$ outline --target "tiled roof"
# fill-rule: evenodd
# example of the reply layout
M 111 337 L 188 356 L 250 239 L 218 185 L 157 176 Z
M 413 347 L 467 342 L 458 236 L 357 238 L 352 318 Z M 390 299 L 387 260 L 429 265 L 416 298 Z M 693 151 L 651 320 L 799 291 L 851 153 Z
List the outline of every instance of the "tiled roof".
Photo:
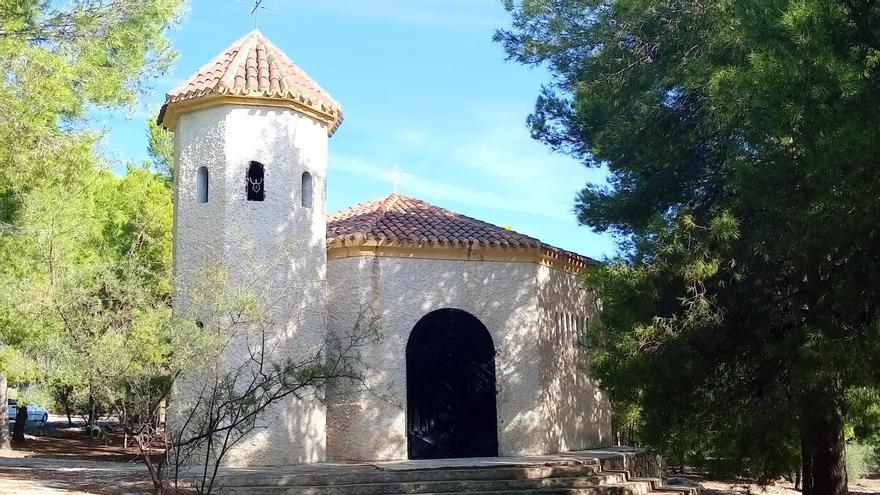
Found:
M 343 118 L 340 105 L 285 54 L 255 29 L 232 45 L 201 68 L 181 85 L 167 93 L 165 103 L 160 111 L 159 120 L 161 124 L 169 106 L 214 95 L 222 95 L 265 98 L 291 102 L 306 107 L 327 117 L 330 135 L 337 129 Z
M 585 264 L 595 264 L 594 260 L 543 243 L 535 238 L 450 211 L 417 199 L 394 193 L 384 198 L 357 205 L 330 215 L 327 220 L 327 245 L 368 241 L 400 245 L 461 247 L 480 246 L 490 248 L 535 248 L 547 250 L 556 255 L 561 255 Z

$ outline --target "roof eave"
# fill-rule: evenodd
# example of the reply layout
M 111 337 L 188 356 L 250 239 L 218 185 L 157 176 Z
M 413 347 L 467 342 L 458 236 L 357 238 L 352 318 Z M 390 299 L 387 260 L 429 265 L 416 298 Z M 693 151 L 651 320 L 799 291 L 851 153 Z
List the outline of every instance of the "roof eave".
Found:
M 542 244 L 523 246 L 503 246 L 474 243 L 439 243 L 421 242 L 417 243 L 370 239 L 360 233 L 327 238 L 327 260 L 366 256 L 445 260 L 469 261 L 525 262 L 546 266 L 577 275 L 597 264 L 594 260 Z
M 168 130 L 174 132 L 180 116 L 192 112 L 223 105 L 242 105 L 268 107 L 289 109 L 306 116 L 326 126 L 328 137 L 332 137 L 343 121 L 344 117 L 341 109 L 319 109 L 299 99 L 271 97 L 257 94 L 243 95 L 216 93 L 209 93 L 198 97 L 169 101 L 162 106 L 157 121 L 159 125 Z

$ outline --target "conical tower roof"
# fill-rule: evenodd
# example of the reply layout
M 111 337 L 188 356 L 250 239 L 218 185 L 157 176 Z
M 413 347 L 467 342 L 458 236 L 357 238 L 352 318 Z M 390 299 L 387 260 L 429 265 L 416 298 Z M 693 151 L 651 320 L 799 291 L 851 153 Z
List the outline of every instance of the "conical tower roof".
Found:
M 158 119 L 159 123 L 172 130 L 180 113 L 221 104 L 236 104 L 283 107 L 294 109 L 326 124 L 329 136 L 333 134 L 343 120 L 340 104 L 335 100 L 284 53 L 255 29 L 232 45 L 198 70 L 182 84 L 168 93 Z

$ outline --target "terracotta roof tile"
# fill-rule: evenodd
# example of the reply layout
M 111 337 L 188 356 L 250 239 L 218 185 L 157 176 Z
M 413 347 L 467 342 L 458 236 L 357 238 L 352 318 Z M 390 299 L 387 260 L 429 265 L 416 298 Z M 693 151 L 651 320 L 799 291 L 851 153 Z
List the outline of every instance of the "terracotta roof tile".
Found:
M 331 116 L 329 134 L 333 133 L 340 124 L 343 118 L 340 105 L 322 88 L 288 57 L 256 29 L 238 40 L 199 70 L 183 83 L 168 93 L 158 119 L 161 124 L 169 105 L 215 95 L 252 96 L 297 102 L 323 114 Z
M 327 236 L 328 244 L 338 241 L 346 241 L 361 238 L 367 240 L 393 242 L 401 244 L 455 245 L 470 246 L 476 245 L 503 248 L 543 248 L 585 263 L 594 264 L 592 259 L 545 244 L 535 238 L 447 210 L 417 199 L 398 194 L 393 194 L 384 198 L 353 206 L 328 216 L 327 225 Z

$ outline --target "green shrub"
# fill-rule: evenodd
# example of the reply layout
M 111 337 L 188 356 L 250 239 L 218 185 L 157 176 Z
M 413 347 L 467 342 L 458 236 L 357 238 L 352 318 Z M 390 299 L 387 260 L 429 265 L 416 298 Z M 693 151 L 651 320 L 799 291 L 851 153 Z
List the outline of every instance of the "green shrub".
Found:
M 874 446 L 855 443 L 851 443 L 846 446 L 846 456 L 847 472 L 849 480 L 856 480 L 864 477 L 868 474 L 877 472 L 876 456 L 877 457 Z
M 872 464 L 871 474 L 880 474 L 880 446 L 875 446 L 874 449 L 873 454 L 871 458 Z

